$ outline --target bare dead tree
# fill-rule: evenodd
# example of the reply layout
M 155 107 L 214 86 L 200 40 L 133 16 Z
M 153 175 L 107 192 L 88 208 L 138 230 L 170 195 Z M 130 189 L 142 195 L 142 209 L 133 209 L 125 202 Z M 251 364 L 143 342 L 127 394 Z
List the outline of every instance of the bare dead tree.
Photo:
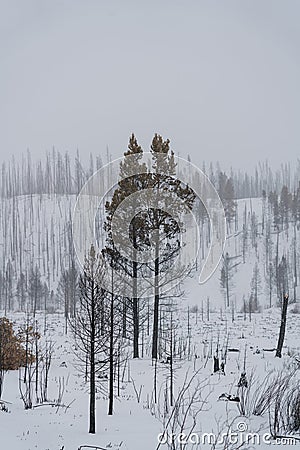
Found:
M 80 361 L 88 364 L 89 392 L 89 433 L 95 434 L 96 430 L 96 361 L 105 350 L 109 334 L 107 324 L 108 312 L 105 304 L 106 298 L 106 294 L 100 286 L 100 281 L 104 268 L 93 246 L 92 245 L 85 260 L 83 271 L 79 279 L 79 294 L 78 307 L 75 312 L 74 318 L 70 320 L 70 326 L 74 337 L 77 350 L 77 356 Z
M 286 328 L 287 311 L 289 296 L 286 292 L 283 297 L 283 301 L 281 313 L 281 321 L 279 333 L 278 342 L 276 352 L 276 357 L 277 357 L 281 358 L 282 354 L 282 349 L 284 341 Z

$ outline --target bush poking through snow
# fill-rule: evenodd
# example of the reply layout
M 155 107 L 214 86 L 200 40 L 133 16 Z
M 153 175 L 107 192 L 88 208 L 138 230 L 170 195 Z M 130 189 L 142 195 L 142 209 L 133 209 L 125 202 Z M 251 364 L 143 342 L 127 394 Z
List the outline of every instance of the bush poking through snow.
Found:
M 15 334 L 13 327 L 13 323 L 8 319 L 3 316 L 0 320 L 0 366 L 2 370 L 16 370 L 23 366 L 28 362 L 28 358 L 33 362 L 35 357 L 31 354 L 26 354 L 26 349 L 22 346 L 25 344 L 24 337 L 23 333 Z M 34 332 L 33 329 L 29 329 L 28 332 L 33 335 Z

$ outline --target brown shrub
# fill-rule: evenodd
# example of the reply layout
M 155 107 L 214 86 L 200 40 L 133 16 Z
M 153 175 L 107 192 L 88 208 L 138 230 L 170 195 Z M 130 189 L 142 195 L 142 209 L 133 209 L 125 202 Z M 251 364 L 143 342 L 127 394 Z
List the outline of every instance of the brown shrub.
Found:
M 26 351 L 24 347 L 24 333 L 15 334 L 13 327 L 13 323 L 5 317 L 1 317 L 0 320 L 0 370 L 17 370 L 18 368 L 26 365 L 26 363 L 33 362 L 34 358 L 30 352 L 27 352 L 27 358 L 26 355 Z M 27 329 L 26 331 L 31 338 L 31 340 L 34 335 L 33 330 Z

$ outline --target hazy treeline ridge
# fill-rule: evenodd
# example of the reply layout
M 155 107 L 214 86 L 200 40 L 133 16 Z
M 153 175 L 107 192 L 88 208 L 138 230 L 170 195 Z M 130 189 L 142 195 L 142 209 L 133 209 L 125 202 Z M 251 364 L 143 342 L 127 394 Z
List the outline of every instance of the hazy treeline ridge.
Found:
M 1 171 L 0 194 L 1 198 L 9 198 L 20 195 L 41 194 L 78 194 L 84 184 L 93 173 L 112 159 L 107 150 L 104 162 L 100 155 L 94 156 L 90 155 L 88 164 L 82 162 L 78 150 L 75 157 L 71 157 L 68 153 L 62 153 L 53 148 L 52 152 L 48 152 L 42 159 L 33 159 L 29 151 L 18 161 L 13 157 L 8 161 L 2 163 Z M 287 186 L 289 190 L 293 191 L 297 188 L 300 175 L 300 162 L 298 158 L 293 167 L 289 163 L 283 164 L 279 170 L 273 171 L 268 162 L 258 163 L 253 173 L 248 173 L 244 171 L 231 169 L 227 175 L 232 181 L 236 198 L 261 197 L 263 191 L 275 191 L 279 193 L 283 185 Z M 201 168 L 216 186 L 222 169 L 219 163 L 206 165 L 204 162 Z M 179 155 L 185 157 L 187 155 Z M 189 156 L 189 160 L 193 162 Z

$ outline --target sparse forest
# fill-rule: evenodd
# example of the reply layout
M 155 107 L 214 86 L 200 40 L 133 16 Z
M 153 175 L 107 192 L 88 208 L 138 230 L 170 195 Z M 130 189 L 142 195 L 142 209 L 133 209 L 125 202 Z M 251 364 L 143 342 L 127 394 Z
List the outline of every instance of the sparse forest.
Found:
M 206 208 L 190 187 L 175 177 L 176 160 L 169 140 L 155 134 L 150 147 L 149 167 L 141 160 L 144 151 L 133 134 L 123 157 L 132 156 L 131 163 L 124 159 L 120 164 L 120 181 L 106 195 L 99 207 L 96 221 L 99 249 L 88 243 L 84 267 L 79 264 L 73 244 L 72 218 L 76 199 L 87 180 L 111 158 L 108 153 L 106 162 L 91 155 L 88 168 L 82 163 L 78 153 L 75 159 L 54 150 L 39 161 L 32 159 L 29 152 L 19 162 L 13 159 L 3 164 L 0 189 L 0 311 L 0 404 L 3 414 L 15 414 L 15 404 L 21 401 L 25 410 L 41 410 L 46 418 L 48 409 L 60 417 L 80 419 L 80 427 L 95 436 L 92 441 L 84 435 L 78 445 L 91 444 L 100 449 L 112 442 L 115 449 L 127 449 L 125 428 L 109 438 L 102 434 L 108 423 L 103 410 L 110 416 L 132 414 L 133 419 L 142 413 L 161 437 L 161 442 L 152 436 L 152 449 L 192 449 L 202 429 L 224 439 L 210 444 L 211 449 L 235 449 L 227 434 L 241 418 L 254 421 L 255 433 L 268 432 L 273 440 L 284 437 L 298 440 L 300 429 L 300 401 L 299 384 L 300 356 L 298 343 L 300 328 L 300 160 L 294 168 L 284 165 L 274 173 L 267 162 L 258 165 L 254 173 L 230 171 L 226 174 L 218 164 L 203 165 L 202 170 L 215 187 L 225 208 L 227 243 L 217 270 L 205 285 L 198 285 L 197 275 L 206 258 L 211 242 L 211 224 Z M 180 255 L 185 244 L 181 239 L 184 208 L 179 208 L 172 217 L 159 206 L 141 204 L 141 209 L 128 226 L 118 228 L 120 239 L 129 239 L 132 244 L 132 259 L 122 254 L 113 239 L 113 216 L 118 207 L 131 195 L 147 190 L 171 192 L 196 216 L 200 235 L 188 236 L 200 250 L 187 275 L 169 291 L 164 290 L 163 275 Z M 107 270 L 122 274 L 131 285 L 131 295 L 122 296 L 114 277 L 109 290 L 103 288 L 102 280 Z M 146 280 L 153 294 L 139 298 L 139 286 Z M 152 260 L 139 260 L 137 255 L 152 251 Z M 187 437 L 184 444 L 171 438 L 181 433 Z M 70 448 L 60 438 L 61 450 Z M 133 168 L 144 173 L 132 176 Z M 79 408 L 78 399 L 89 407 Z M 244 440 L 238 448 L 249 448 Z M 185 180 L 186 173 L 180 173 L 180 179 Z

